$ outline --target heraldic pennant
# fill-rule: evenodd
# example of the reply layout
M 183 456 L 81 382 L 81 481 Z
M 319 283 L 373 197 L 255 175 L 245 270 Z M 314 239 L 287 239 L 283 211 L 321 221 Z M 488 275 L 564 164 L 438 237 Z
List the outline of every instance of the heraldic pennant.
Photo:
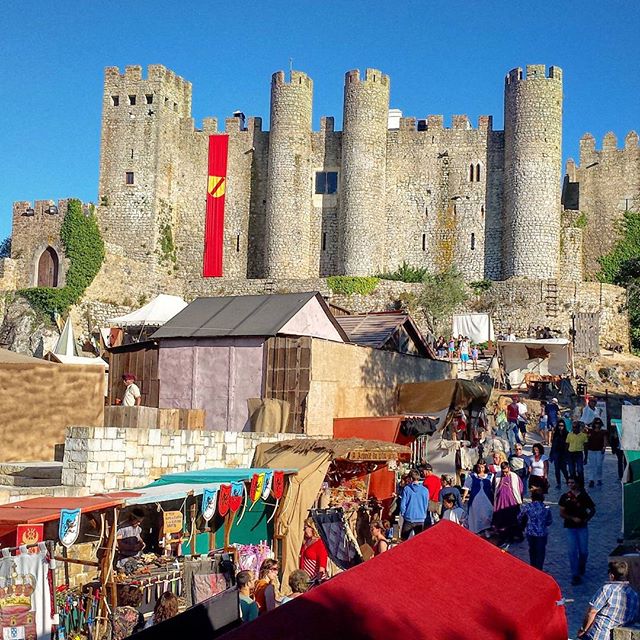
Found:
M 255 503 L 261 498 L 263 490 L 265 478 L 264 472 L 259 474 L 254 474 L 254 478 L 253 477 L 250 490 L 250 496 L 252 503 Z M 253 480 L 255 477 L 256 482 L 254 484 Z
M 279 500 L 282 498 L 284 490 L 284 471 L 274 471 L 273 475 L 272 488 L 272 492 L 275 498 Z
M 238 482 L 236 483 L 232 483 L 231 488 L 231 494 L 229 504 L 229 508 L 233 513 L 237 512 L 240 508 L 242 504 L 244 493 L 244 487 L 242 482 Z
M 222 517 L 228 513 L 230 506 L 231 488 L 231 484 L 225 485 L 220 485 L 218 496 L 218 511 Z

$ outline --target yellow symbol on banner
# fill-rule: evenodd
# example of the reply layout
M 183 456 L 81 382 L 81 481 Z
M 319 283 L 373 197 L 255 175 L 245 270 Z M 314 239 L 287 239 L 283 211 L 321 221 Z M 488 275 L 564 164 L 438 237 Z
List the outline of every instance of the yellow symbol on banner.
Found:
M 265 479 L 265 473 L 260 473 L 258 476 L 257 481 L 253 495 L 251 497 L 252 501 L 255 502 L 261 497 L 263 491 Z
M 178 533 L 182 530 L 183 521 L 183 517 L 181 511 L 163 511 L 163 527 L 165 535 L 169 534 Z
M 212 197 L 217 198 L 223 196 L 225 193 L 226 180 L 225 177 L 215 176 L 209 176 L 208 181 L 208 192 Z

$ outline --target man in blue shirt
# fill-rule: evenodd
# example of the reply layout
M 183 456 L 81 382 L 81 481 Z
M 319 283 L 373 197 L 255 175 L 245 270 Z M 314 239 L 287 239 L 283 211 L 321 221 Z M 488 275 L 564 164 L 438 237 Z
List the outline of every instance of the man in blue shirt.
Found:
M 591 640 L 609 640 L 613 628 L 634 622 L 638 614 L 639 606 L 638 595 L 627 580 L 628 572 L 627 562 L 618 561 L 609 563 L 609 579 L 594 596 L 591 600 L 581 627 L 576 637 Z
M 403 520 L 400 536 L 402 540 L 407 540 L 413 531 L 415 535 L 423 531 L 428 508 L 429 496 L 429 490 L 421 483 L 420 473 L 414 469 L 409 473 L 411 482 L 404 487 L 401 500 L 400 509 L 400 514 Z M 437 495 L 433 499 L 438 500 Z

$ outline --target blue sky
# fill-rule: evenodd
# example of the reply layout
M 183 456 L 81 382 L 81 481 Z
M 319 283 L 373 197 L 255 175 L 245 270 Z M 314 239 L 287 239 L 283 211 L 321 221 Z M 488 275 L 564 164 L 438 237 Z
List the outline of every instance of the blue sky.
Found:
M 452 114 L 468 114 L 475 126 L 479 114 L 493 114 L 495 128 L 502 128 L 503 78 L 508 69 L 529 63 L 561 66 L 564 70 L 564 157 L 578 157 L 578 140 L 585 131 L 594 133 L 599 147 L 603 134 L 612 129 L 621 143 L 629 129 L 640 130 L 640 4 L 636 0 L 563 2 L 538 1 L 430 2 L 327 1 L 209 2 L 182 0 L 3 1 L 0 30 L 0 240 L 10 233 L 12 201 L 68 197 L 96 201 L 97 193 L 103 67 L 163 63 L 193 83 L 193 114 L 198 124 L 208 114 L 223 119 L 237 109 L 262 117 L 268 125 L 270 76 L 276 70 L 287 69 L 292 58 L 294 68 L 307 72 L 314 80 L 314 122 L 317 129 L 320 115 L 334 115 L 340 124 L 344 72 L 353 68 L 378 67 L 391 76 L 391 105 L 408 115 L 444 114 L 447 124 Z

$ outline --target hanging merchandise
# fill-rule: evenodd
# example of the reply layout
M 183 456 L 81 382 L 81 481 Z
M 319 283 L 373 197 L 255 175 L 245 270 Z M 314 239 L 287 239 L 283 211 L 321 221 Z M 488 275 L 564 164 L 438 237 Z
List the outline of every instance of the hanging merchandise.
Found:
M 253 504 L 255 504 L 262 496 L 265 478 L 264 472 L 259 474 L 253 474 L 250 487 L 250 497 Z
M 44 535 L 44 524 L 21 524 L 17 525 L 16 534 L 16 546 L 18 547 L 22 545 L 33 545 L 43 541 Z M 29 552 L 37 552 L 37 547 L 32 547 Z
M 236 513 L 240 508 L 242 504 L 244 493 L 244 484 L 241 482 L 234 482 L 231 486 L 231 491 L 229 503 L 229 507 L 232 513 Z
M 59 527 L 59 538 L 61 543 L 66 547 L 72 546 L 78 538 L 80 527 L 81 509 L 75 509 L 71 510 L 67 509 L 62 509 L 60 514 Z
M 273 473 L 272 471 L 266 472 L 265 476 L 265 480 L 262 495 L 263 500 L 267 500 L 270 496 L 273 477 Z
M 56 605 L 59 623 L 57 630 L 57 640 L 68 640 L 94 637 L 95 630 L 94 625 L 99 617 L 100 597 L 100 589 L 96 588 L 81 594 L 68 590 L 65 585 L 56 592 Z M 113 623 L 117 626 L 119 620 L 115 619 Z
M 218 511 L 221 516 L 225 516 L 229 511 L 231 491 L 231 484 L 224 484 L 220 486 L 218 494 Z
M 280 500 L 284 492 L 284 471 L 274 471 L 273 476 L 272 488 L 272 492 L 276 500 Z
M 203 491 L 202 502 L 202 508 L 201 506 L 203 520 L 208 523 L 212 519 L 215 514 L 216 506 L 216 491 L 212 489 L 206 489 L 206 487 Z
M 263 561 L 269 558 L 273 558 L 274 554 L 270 547 L 264 542 L 259 544 L 233 544 L 237 551 L 238 565 L 237 570 L 251 570 L 257 576 Z

